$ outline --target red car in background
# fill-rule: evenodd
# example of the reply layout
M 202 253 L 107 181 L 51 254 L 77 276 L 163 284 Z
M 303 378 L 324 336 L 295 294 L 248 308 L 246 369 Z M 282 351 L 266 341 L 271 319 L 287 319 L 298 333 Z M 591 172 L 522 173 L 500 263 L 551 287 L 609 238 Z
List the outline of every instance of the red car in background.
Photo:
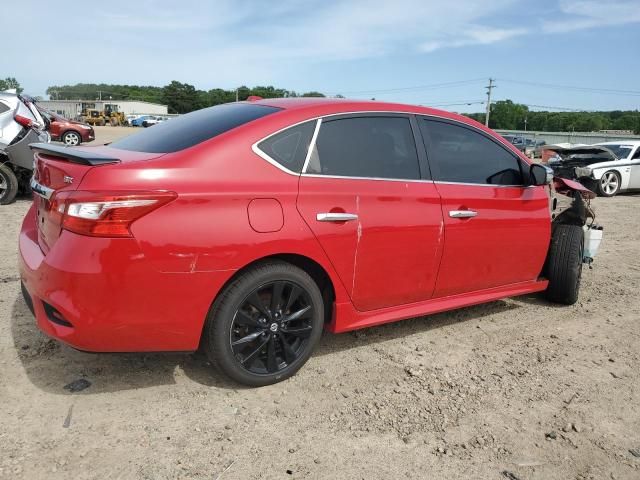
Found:
M 575 182 L 559 182 L 560 192 L 573 197 L 573 206 L 555 214 L 550 171 L 524 157 L 513 145 L 479 123 L 456 114 L 417 106 L 331 99 L 272 99 L 221 105 L 190 113 L 104 146 L 88 148 L 35 144 L 34 203 L 25 218 L 19 240 L 22 293 L 43 332 L 79 349 L 93 352 L 193 351 L 202 346 L 214 364 L 236 381 L 251 386 L 269 385 L 293 375 L 309 358 L 324 329 L 337 333 L 543 290 L 550 300 L 571 305 L 577 300 L 585 251 L 583 229 L 590 211 L 584 199 L 594 195 Z
M 60 141 L 69 146 L 77 146 L 84 142 L 92 142 L 95 138 L 94 129 L 86 123 L 70 120 L 58 114 L 54 113 L 42 108 L 38 107 L 39 112 L 50 121 L 49 132 L 52 140 L 56 141 Z

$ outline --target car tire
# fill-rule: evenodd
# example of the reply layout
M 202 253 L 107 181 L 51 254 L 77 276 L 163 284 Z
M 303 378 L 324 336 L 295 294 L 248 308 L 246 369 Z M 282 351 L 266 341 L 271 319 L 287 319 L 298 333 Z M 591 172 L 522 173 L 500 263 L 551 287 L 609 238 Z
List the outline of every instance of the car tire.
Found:
M 582 226 L 561 224 L 554 226 L 549 251 L 545 268 L 545 275 L 549 282 L 546 295 L 550 301 L 567 305 L 572 305 L 578 300 L 583 262 L 584 242 L 584 232 Z
M 322 334 L 324 319 L 324 307 L 323 298 L 315 281 L 304 271 L 286 262 L 273 261 L 260 264 L 242 273 L 225 288 L 215 301 L 208 315 L 201 344 L 211 363 L 233 380 L 241 384 L 252 387 L 264 386 L 279 382 L 295 374 L 310 357 Z
M 82 138 L 80 134 L 75 131 L 71 130 L 66 132 L 62 135 L 61 140 L 65 145 L 70 146 L 76 146 L 82 144 Z
M 597 182 L 597 192 L 599 196 L 607 197 L 611 197 L 616 195 L 620 191 L 621 179 L 620 174 L 613 170 L 604 173 L 601 178 Z
M 18 179 L 10 167 L 4 164 L 0 164 L 0 205 L 6 205 L 11 203 L 14 201 L 18 191 Z

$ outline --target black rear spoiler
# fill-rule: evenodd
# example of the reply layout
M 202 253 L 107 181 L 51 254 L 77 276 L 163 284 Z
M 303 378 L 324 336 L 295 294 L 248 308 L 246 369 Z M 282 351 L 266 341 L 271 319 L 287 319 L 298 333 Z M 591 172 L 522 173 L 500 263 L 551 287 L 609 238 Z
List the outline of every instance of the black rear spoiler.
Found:
M 33 143 L 28 146 L 35 152 L 41 152 L 49 155 L 61 157 L 71 162 L 85 165 L 96 166 L 113 163 L 119 163 L 120 159 L 97 153 L 92 152 L 74 147 L 70 147 L 45 143 Z

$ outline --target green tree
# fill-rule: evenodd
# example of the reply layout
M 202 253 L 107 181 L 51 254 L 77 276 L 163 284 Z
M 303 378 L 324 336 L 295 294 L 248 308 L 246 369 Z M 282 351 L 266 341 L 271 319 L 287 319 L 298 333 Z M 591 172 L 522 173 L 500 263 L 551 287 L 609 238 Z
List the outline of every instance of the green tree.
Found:
M 491 128 L 506 129 L 512 130 L 517 129 L 524 128 L 524 119 L 528 117 L 529 111 L 527 106 L 515 103 L 512 100 L 496 101 L 491 107 L 491 113 L 489 119 L 489 125 Z
M 205 106 L 200 104 L 201 98 L 193 85 L 178 82 L 174 80 L 168 85 L 162 88 L 162 97 L 163 101 L 168 107 L 169 113 L 187 113 Z
M 17 93 L 20 94 L 23 92 L 23 89 L 18 81 L 13 77 L 8 77 L 3 80 L 4 79 L 0 79 L 0 91 L 2 91 L 10 89 L 16 89 Z
M 325 97 L 325 95 L 319 92 L 315 91 L 311 91 L 302 94 L 302 97 Z

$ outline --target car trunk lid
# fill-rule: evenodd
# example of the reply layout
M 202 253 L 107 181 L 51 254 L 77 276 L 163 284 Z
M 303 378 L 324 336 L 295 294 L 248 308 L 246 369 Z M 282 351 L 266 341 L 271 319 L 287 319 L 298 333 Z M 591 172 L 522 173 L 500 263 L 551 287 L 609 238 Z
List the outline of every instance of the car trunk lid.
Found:
M 34 175 L 31 185 L 34 195 L 39 244 L 45 256 L 60 236 L 62 228 L 61 219 L 61 213 L 57 210 L 60 199 L 65 197 L 67 192 L 72 192 L 77 190 L 82 180 L 90 170 L 103 166 L 116 164 L 134 160 L 143 160 L 158 157 L 158 154 L 143 154 L 132 152 L 123 152 L 103 146 L 97 147 L 71 147 L 42 143 L 36 143 L 29 146 L 34 152 Z

